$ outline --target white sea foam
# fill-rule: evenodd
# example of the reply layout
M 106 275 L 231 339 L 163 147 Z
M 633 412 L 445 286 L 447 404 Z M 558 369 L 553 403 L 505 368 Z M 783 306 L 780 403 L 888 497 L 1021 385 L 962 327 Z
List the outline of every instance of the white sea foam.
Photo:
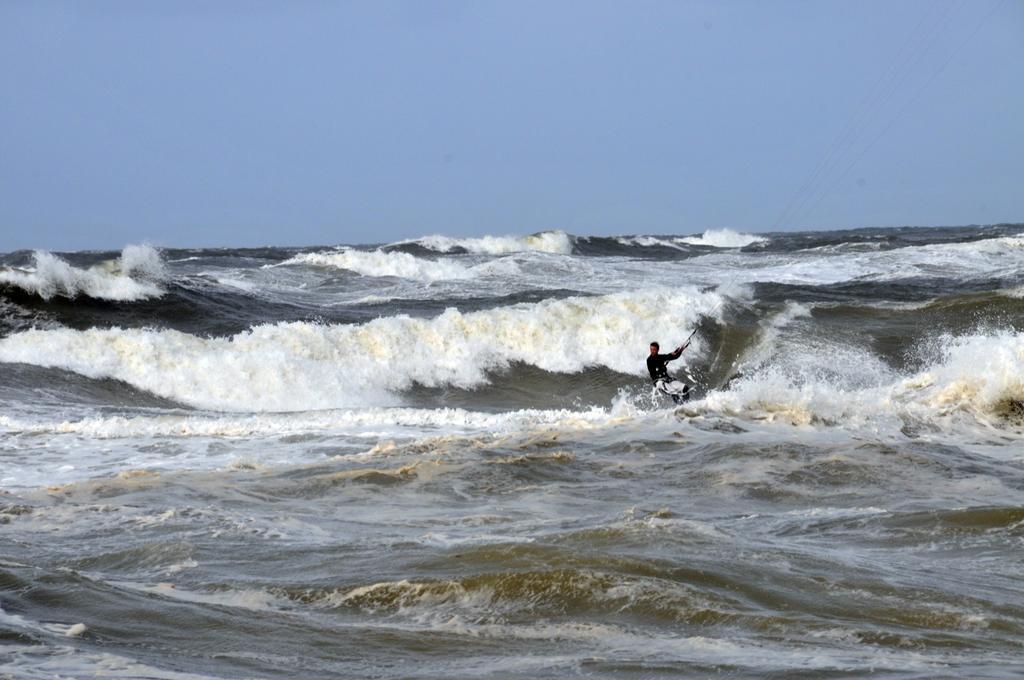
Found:
M 932 244 L 907 248 L 889 252 L 902 260 L 908 259 L 916 275 L 928 275 L 938 272 L 948 276 L 979 276 L 987 277 L 996 276 L 1003 272 L 1016 274 L 1024 264 L 1024 237 L 1000 237 L 967 242 L 946 244 Z
M 541 232 L 526 236 L 492 236 L 459 238 L 440 235 L 433 235 L 411 240 L 398 242 L 391 245 L 416 244 L 428 249 L 444 253 L 461 249 L 471 253 L 494 255 L 508 254 L 513 252 L 534 251 L 567 255 L 572 253 L 572 237 L 563 231 L 556 230 Z
M 0 284 L 13 285 L 47 300 L 57 296 L 72 298 L 82 295 L 100 299 L 119 301 L 136 301 L 163 295 L 163 290 L 156 284 L 165 277 L 165 271 L 159 253 L 150 246 L 130 245 L 124 248 L 119 259 L 98 264 L 88 269 L 77 268 L 47 251 L 34 251 L 35 266 L 31 268 L 0 268 Z
M 184 437 L 248 438 L 263 436 L 277 437 L 311 432 L 328 433 L 333 431 L 353 434 L 353 428 L 370 428 L 376 438 L 384 431 L 397 435 L 396 430 L 499 433 L 520 432 L 542 427 L 564 430 L 587 428 L 621 420 L 622 416 L 596 408 L 587 411 L 526 409 L 502 413 L 488 413 L 461 409 L 369 408 L 363 409 L 233 416 L 169 415 L 124 417 L 90 417 L 77 420 L 41 421 L 0 416 L 0 430 L 9 434 L 72 434 L 94 439 L 107 439 L 153 437 Z
M 7 488 L 33 488 L 73 483 L 84 479 L 115 476 L 126 471 L 144 483 L 166 470 L 224 470 L 290 468 L 305 457 L 304 449 L 312 445 L 329 447 L 332 457 L 339 461 L 358 461 L 410 454 L 417 458 L 425 448 L 435 453 L 446 451 L 477 450 L 482 446 L 498 446 L 592 433 L 599 438 L 606 428 L 636 427 L 639 419 L 594 406 L 587 410 L 551 409 L 528 409 L 497 413 L 449 409 L 374 408 L 293 413 L 164 415 L 88 417 L 76 419 L 47 418 L 34 414 L 18 417 L 0 416 L 0 437 L 20 442 L 18 460 L 0 470 L 0 486 Z M 65 452 L 88 450 L 88 456 L 73 456 L 77 466 L 57 466 L 37 452 L 54 447 Z M 97 440 L 107 443 L 97 448 Z
M 20 680 L 51 680 L 55 678 L 145 678 L 149 680 L 214 680 L 215 676 L 204 675 L 197 673 L 172 671 L 145 664 L 126 657 L 104 652 L 83 651 L 78 647 L 70 645 L 55 645 L 51 642 L 45 645 L 34 643 L 29 645 L 13 644 L 5 646 L 4 658 L 10 660 L 9 664 L 0 668 L 16 669 L 17 675 L 6 675 L 3 677 L 16 677 Z
M 642 373 L 642 350 L 652 338 L 671 338 L 693 325 L 700 315 L 720 311 L 721 296 L 714 292 L 702 293 L 692 288 L 652 289 L 641 292 L 551 300 L 468 313 L 450 309 L 430 320 L 402 316 L 382 318 L 360 325 L 331 326 L 302 322 L 259 326 L 229 338 L 203 338 L 176 331 L 138 329 L 30 330 L 0 339 L 0 360 L 63 368 L 96 378 L 115 378 L 152 393 L 198 407 L 230 411 L 286 411 L 396 404 L 395 394 L 414 385 L 472 387 L 485 383 L 488 371 L 499 371 L 518 361 L 552 372 L 573 373 L 594 365 L 630 374 Z
M 901 383 L 892 398 L 902 401 L 910 401 L 944 414 L 960 411 L 988 414 L 1005 406 L 1008 401 L 1024 402 L 1024 332 L 1001 331 L 993 334 L 975 334 L 955 337 L 944 335 L 934 341 L 940 359 L 926 370 Z
M 1014 250 L 1024 250 L 1024 236 L 1005 236 L 951 244 L 936 244 L 919 247 L 923 249 L 950 249 L 958 251 L 970 251 L 1004 253 Z
M 275 266 L 303 264 L 344 269 L 366 276 L 377 277 L 388 276 L 422 281 L 463 280 L 494 274 L 514 275 L 518 269 L 514 262 L 502 260 L 474 265 L 468 265 L 449 259 L 429 259 L 416 257 L 408 253 L 389 251 L 366 251 L 350 249 L 300 254 Z
M 760 325 L 759 341 L 748 349 L 746 353 L 736 361 L 736 369 L 746 371 L 750 367 L 756 367 L 764 365 L 780 348 L 779 342 L 783 330 L 797 319 L 811 317 L 811 308 L 801 303 L 789 302 L 780 312 L 763 320 Z M 799 346 L 800 340 L 791 344 L 785 348 L 802 356 L 807 353 L 805 349 Z M 802 359 L 799 363 L 805 368 L 808 362 Z M 829 351 L 825 356 L 832 356 Z
M 796 424 L 829 423 L 854 425 L 872 423 L 877 427 L 886 419 L 910 418 L 938 425 L 951 424 L 964 415 L 975 423 L 988 423 L 1003 416 L 1013 403 L 1024 403 L 1024 333 L 1001 331 L 990 334 L 975 334 L 956 337 L 944 336 L 933 341 L 932 359 L 924 370 L 910 376 L 898 375 L 876 357 L 852 348 L 804 347 L 802 351 L 790 348 L 777 355 L 778 360 L 734 382 L 728 391 L 711 393 L 700 407 L 714 412 L 782 420 Z
M 730 229 L 722 229 L 718 230 L 707 230 L 699 237 L 684 237 L 676 240 L 690 245 L 709 246 L 719 248 L 741 248 L 756 243 L 767 242 L 767 238 L 761 236 L 740 233 Z
M 65 636 L 70 637 L 79 637 L 83 635 L 88 632 L 88 628 L 85 624 L 81 623 L 77 623 L 69 627 L 65 632 Z
M 1018 299 L 1024 299 L 1024 286 L 1020 286 L 1015 288 L 1000 291 L 1000 293 L 1008 297 Z
M 987 278 L 1016 275 L 1024 266 L 1024 237 L 1001 237 L 962 243 L 933 244 L 888 250 L 863 252 L 847 251 L 823 256 L 821 252 L 803 251 L 792 253 L 764 253 L 753 255 L 731 251 L 718 251 L 688 260 L 680 266 L 706 272 L 718 280 L 742 282 L 772 282 L 802 285 L 820 285 L 854 281 L 872 282 L 939 277 L 967 279 L 978 277 Z

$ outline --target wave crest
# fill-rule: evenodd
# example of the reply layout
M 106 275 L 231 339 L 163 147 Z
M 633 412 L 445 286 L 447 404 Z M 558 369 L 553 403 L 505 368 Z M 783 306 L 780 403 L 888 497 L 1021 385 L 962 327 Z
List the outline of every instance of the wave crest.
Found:
M 476 254 L 501 255 L 518 252 L 531 251 L 568 255 L 572 253 L 573 245 L 572 237 L 564 231 L 552 230 L 520 237 L 514 236 L 490 236 L 466 238 L 458 238 L 439 235 L 433 235 L 411 240 L 398 242 L 390 245 L 414 244 L 427 249 L 443 253 L 458 252 L 467 252 Z
M 573 373 L 598 365 L 627 374 L 643 374 L 646 344 L 653 338 L 678 338 L 703 315 L 719 309 L 720 295 L 689 289 L 653 289 L 639 293 L 569 298 L 466 313 L 451 308 L 435 318 L 385 317 L 360 325 L 329 326 L 304 322 L 263 325 L 228 338 L 203 338 L 172 330 L 123 329 L 29 330 L 0 340 L 0 361 L 64 368 L 93 378 L 115 378 L 157 395 L 197 407 L 229 411 L 288 411 L 396 404 L 396 394 L 413 386 L 474 388 L 487 382 L 489 372 L 504 370 L 518 361 L 555 373 Z
M 60 258 L 46 251 L 34 251 L 34 268 L 0 268 L 0 284 L 16 287 L 47 300 L 57 296 L 73 299 L 82 294 L 92 298 L 116 301 L 137 301 L 161 296 L 165 292 L 157 283 L 166 277 L 163 263 L 157 250 L 147 245 L 128 245 L 123 250 L 119 259 L 103 262 L 87 269 L 77 268 Z
M 446 259 L 434 260 L 416 257 L 407 253 L 392 251 L 366 251 L 346 249 L 342 250 L 299 254 L 275 266 L 290 265 L 309 265 L 341 268 L 364 276 L 377 277 L 395 277 L 421 281 L 464 280 L 484 275 L 499 273 L 507 275 L 516 274 L 516 265 L 512 262 L 493 262 L 470 266 Z
M 751 234 L 743 234 L 730 229 L 721 229 L 719 230 L 708 230 L 698 237 L 686 237 L 678 239 L 678 242 L 692 245 L 722 248 L 740 248 L 757 243 L 767 242 L 767 238 Z
M 621 575 L 588 569 L 564 568 L 532 571 L 485 572 L 460 579 L 416 582 L 407 580 L 381 582 L 344 590 L 323 590 L 286 593 L 291 599 L 316 606 L 353 608 L 380 615 L 404 615 L 423 620 L 449 620 L 453 617 L 466 617 L 477 622 L 501 622 L 524 615 L 550 617 L 592 612 L 607 614 L 628 613 L 642 618 L 705 623 L 724 620 L 732 606 L 713 595 L 703 594 L 687 584 L 667 583 L 662 579 Z
M 430 281 L 452 279 L 465 279 L 473 277 L 467 267 L 453 262 L 429 260 L 418 258 L 406 253 L 394 252 L 346 250 L 309 253 L 297 255 L 275 266 L 300 264 L 345 269 L 365 276 L 382 277 L 391 276 L 395 277 Z
M 710 394 L 696 410 L 787 422 L 798 424 L 870 423 L 895 417 L 898 430 L 900 422 L 953 423 L 958 416 L 967 416 L 974 422 L 1003 424 L 1017 421 L 1024 413 L 1024 332 L 999 331 L 991 334 L 977 334 L 955 337 L 944 335 L 931 342 L 923 351 L 933 356 L 928 366 L 915 374 L 901 376 L 865 352 L 819 348 L 812 352 L 792 352 L 788 360 L 779 359 L 734 382 L 729 390 Z M 799 361 L 799 368 L 789 364 Z

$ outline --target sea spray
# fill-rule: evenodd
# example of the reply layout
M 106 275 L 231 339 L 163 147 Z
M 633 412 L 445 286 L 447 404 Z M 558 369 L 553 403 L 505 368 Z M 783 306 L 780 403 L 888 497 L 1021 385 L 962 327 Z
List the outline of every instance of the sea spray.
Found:
M 74 267 L 64 260 L 46 251 L 34 251 L 34 267 L 25 269 L 9 267 L 0 267 L 0 286 L 11 285 L 47 300 L 59 296 L 69 298 L 75 298 L 81 295 L 98 299 L 127 302 L 157 297 L 164 293 L 158 282 L 165 277 L 165 270 L 158 252 L 150 246 L 126 246 L 118 260 L 108 261 L 86 269 Z

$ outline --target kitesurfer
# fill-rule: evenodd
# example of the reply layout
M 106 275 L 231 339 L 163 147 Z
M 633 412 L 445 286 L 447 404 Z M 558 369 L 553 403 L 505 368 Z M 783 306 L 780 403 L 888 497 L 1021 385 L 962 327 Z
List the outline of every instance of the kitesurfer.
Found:
M 688 341 L 669 353 L 659 354 L 660 346 L 658 342 L 650 342 L 650 353 L 647 359 L 647 367 L 656 388 L 661 392 L 670 396 L 676 404 L 689 398 L 690 386 L 670 376 L 667 370 L 667 363 L 678 358 L 690 343 Z

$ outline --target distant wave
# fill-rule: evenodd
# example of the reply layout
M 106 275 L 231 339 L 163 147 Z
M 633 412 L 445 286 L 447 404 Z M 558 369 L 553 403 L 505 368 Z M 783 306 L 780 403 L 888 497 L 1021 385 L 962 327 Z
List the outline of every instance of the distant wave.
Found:
M 444 253 L 457 252 L 461 251 L 478 254 L 499 255 L 527 251 L 533 251 L 568 255 L 572 253 L 573 246 L 572 237 L 564 231 L 556 230 L 541 232 L 526 236 L 488 236 L 472 238 L 458 238 L 439 235 L 433 235 L 411 240 L 396 242 L 392 246 L 414 244 L 426 249 Z
M 677 239 L 678 242 L 693 245 L 721 248 L 741 248 L 756 243 L 767 242 L 768 238 L 756 235 L 739 233 L 730 229 L 722 229 L 720 230 L 708 230 L 698 237 L 685 237 Z
M 646 247 L 666 247 L 680 250 L 684 250 L 680 245 L 673 240 L 641 235 L 640 236 L 618 237 L 615 239 L 619 244 L 627 246 Z
M 972 255 L 976 254 L 1019 257 L 1024 249 L 1024 237 L 1016 236 L 1004 236 L 954 243 L 922 245 L 910 247 L 923 253 L 940 255 L 948 253 L 959 255 Z
M 642 373 L 644 350 L 653 337 L 672 343 L 702 315 L 717 310 L 722 299 L 717 293 L 681 288 L 543 301 L 468 313 L 450 309 L 431 319 L 398 316 L 377 319 L 361 325 L 332 326 L 301 322 L 262 325 L 229 338 L 204 338 L 176 331 L 140 329 L 30 330 L 0 339 L 0 361 L 64 368 L 94 378 L 115 378 L 156 395 L 197 407 L 229 411 L 286 411 L 398 404 L 396 394 L 414 385 L 470 388 L 486 384 L 488 371 L 502 370 L 519 361 L 550 372 L 573 373 L 595 365 L 630 374 Z
M 300 264 L 344 269 L 364 276 L 377 277 L 394 277 L 425 281 L 460 280 L 472 279 L 482 275 L 499 274 L 511 275 L 516 273 L 517 268 L 514 262 L 492 262 L 471 266 L 448 259 L 432 259 L 420 258 L 404 252 L 370 251 L 346 249 L 340 250 L 299 254 L 275 266 Z
M 300 265 L 309 265 L 344 269 L 366 276 L 382 277 L 387 276 L 432 281 L 451 279 L 467 279 L 473 276 L 468 267 L 454 262 L 423 259 L 401 252 L 365 251 L 347 249 L 343 250 L 299 254 L 275 266 Z
M 723 264 L 733 270 L 727 280 L 741 283 L 768 282 L 797 285 L 825 285 L 856 281 L 861 283 L 930 278 L 958 279 L 964 282 L 1001 276 L 1016 277 L 1024 265 L 1024 237 L 998 237 L 981 240 L 921 245 L 905 245 L 897 248 L 877 249 L 873 247 L 855 248 L 832 247 L 800 250 L 795 252 L 772 252 L 756 260 L 750 259 L 751 266 L 736 268 L 722 259 L 722 254 L 717 251 L 694 260 Z
M 0 286 L 6 285 L 16 287 L 47 300 L 58 296 L 72 299 L 81 295 L 99 299 L 118 301 L 136 301 L 161 296 L 165 291 L 156 283 L 165 278 L 164 265 L 156 249 L 144 245 L 130 245 L 124 248 L 119 259 L 100 263 L 88 269 L 76 268 L 60 258 L 46 251 L 34 251 L 35 266 L 31 268 L 0 268 Z
M 815 252 L 823 254 L 838 254 L 862 252 L 875 252 L 883 250 L 889 244 L 880 240 L 873 241 L 857 241 L 823 245 L 805 249 L 799 252 Z
M 1007 248 L 1014 249 L 1024 249 L 1024 236 L 1003 236 L 964 242 L 957 244 L 951 244 L 955 248 L 978 250 L 993 252 L 997 252 Z
M 1003 275 L 1016 275 L 1024 264 L 1024 237 L 998 237 L 957 243 L 930 244 L 921 246 L 911 246 L 885 252 L 880 255 L 880 259 L 890 258 L 895 261 L 889 268 L 913 276 L 942 274 L 946 276 L 969 278 L 977 277 L 986 278 Z
M 887 253 L 898 252 L 900 257 L 915 253 L 920 259 L 934 258 L 937 263 L 965 257 L 1006 256 L 1020 257 L 1020 252 L 1024 247 L 1024 236 L 998 236 L 962 241 L 932 243 L 921 245 L 880 235 L 872 235 L 799 249 L 794 252 L 831 255 L 836 254 L 856 254 Z M 988 264 L 997 260 L 987 259 Z

